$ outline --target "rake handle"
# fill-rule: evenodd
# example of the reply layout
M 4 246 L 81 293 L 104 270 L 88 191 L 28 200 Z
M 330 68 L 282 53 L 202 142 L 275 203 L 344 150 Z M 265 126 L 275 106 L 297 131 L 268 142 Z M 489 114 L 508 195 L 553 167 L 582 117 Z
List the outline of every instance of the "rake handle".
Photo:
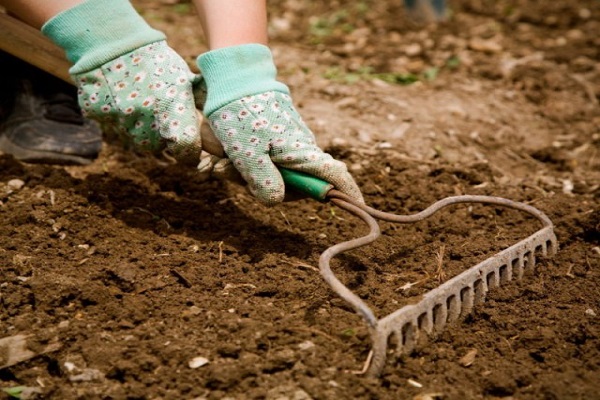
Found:
M 73 85 L 73 83 L 68 72 L 70 64 L 66 58 L 63 50 L 43 35 L 36 29 L 19 20 L 4 13 L 0 12 L 0 49 L 21 59 Z

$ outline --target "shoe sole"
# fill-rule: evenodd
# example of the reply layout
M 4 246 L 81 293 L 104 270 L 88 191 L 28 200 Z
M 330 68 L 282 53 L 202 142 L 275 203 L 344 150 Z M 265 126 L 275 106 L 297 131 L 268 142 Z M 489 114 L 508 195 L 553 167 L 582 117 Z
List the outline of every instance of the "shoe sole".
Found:
M 11 155 L 18 160 L 27 163 L 38 163 L 62 165 L 89 165 L 93 160 L 88 158 L 74 155 L 56 153 L 29 149 L 23 148 L 13 143 L 6 136 L 0 136 L 0 152 Z

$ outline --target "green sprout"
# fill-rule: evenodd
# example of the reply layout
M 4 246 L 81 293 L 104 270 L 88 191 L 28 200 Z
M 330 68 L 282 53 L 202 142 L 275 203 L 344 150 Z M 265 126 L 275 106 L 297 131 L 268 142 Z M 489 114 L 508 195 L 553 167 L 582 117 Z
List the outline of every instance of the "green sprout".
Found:
M 439 72 L 439 68 L 435 67 L 432 67 L 427 69 L 423 72 L 423 76 L 425 80 L 429 81 L 433 81 L 437 77 Z
M 345 337 L 349 338 L 352 337 L 356 335 L 356 331 L 352 328 L 347 328 L 343 330 L 339 333 L 344 337 Z
M 4 388 L 1 390 L 10 396 L 10 397 L 20 399 L 21 397 L 22 392 L 27 388 L 23 386 L 14 386 L 16 387 Z
M 392 84 L 408 85 L 420 80 L 418 75 L 407 73 L 395 73 L 389 72 L 379 73 L 373 72 L 372 67 L 363 67 L 354 72 L 348 72 L 339 67 L 332 67 L 323 72 L 323 77 L 336 82 L 348 84 L 352 84 L 362 80 L 362 81 L 377 79 Z
M 457 56 L 452 56 L 446 61 L 445 66 L 450 69 L 455 69 L 459 67 L 461 63 L 460 58 Z

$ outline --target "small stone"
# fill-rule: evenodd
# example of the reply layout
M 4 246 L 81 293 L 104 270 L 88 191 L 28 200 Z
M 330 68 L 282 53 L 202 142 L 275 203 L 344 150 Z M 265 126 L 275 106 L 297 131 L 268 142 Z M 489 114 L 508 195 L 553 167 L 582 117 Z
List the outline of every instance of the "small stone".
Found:
M 13 179 L 7 182 L 7 184 L 8 188 L 12 190 L 20 190 L 25 184 L 25 182 L 19 179 Z
M 68 320 L 63 320 L 58 324 L 58 328 L 61 329 L 65 329 L 69 327 L 70 323 L 70 321 Z
M 580 40 L 584 38 L 585 36 L 584 32 L 578 29 L 572 29 L 568 31 L 567 30 L 566 37 L 567 39 L 572 40 Z
M 469 48 L 474 51 L 486 53 L 500 53 L 503 49 L 500 43 L 496 40 L 491 39 L 487 40 L 482 39 L 478 38 L 473 38 L 469 43 Z
M 189 313 L 192 315 L 198 315 L 202 313 L 202 309 L 196 306 L 191 306 L 189 309 Z
M 331 140 L 331 144 L 332 146 L 336 146 L 343 147 L 348 146 L 348 142 L 346 139 L 337 137 Z
M 66 371 L 71 372 L 78 368 L 76 366 L 74 363 L 70 362 L 66 361 L 68 362 L 64 362 L 64 367 L 68 370 Z
M 298 343 L 298 348 L 301 350 L 308 350 L 315 347 L 315 344 L 311 341 L 306 341 L 299 344 Z
M 291 28 L 291 23 L 288 18 L 276 17 L 270 20 L 270 24 L 275 33 L 281 33 L 289 31 Z
M 463 367 L 467 367 L 471 366 L 474 362 L 477 354 L 478 353 L 477 349 L 471 349 L 459 360 L 459 364 L 463 366 Z
M 419 43 L 414 43 L 409 45 L 404 48 L 404 52 L 408 57 L 416 56 L 420 55 L 422 52 L 422 47 Z
M 573 193 L 574 185 L 572 181 L 568 179 L 562 181 L 562 192 L 565 194 L 571 194 Z
M 84 368 L 80 374 L 70 376 L 69 379 L 72 382 L 83 382 L 100 381 L 104 379 L 105 375 L 100 371 L 96 369 Z
M 209 361 L 208 359 L 204 357 L 198 356 L 189 361 L 188 366 L 192 369 L 196 369 L 205 365 L 209 363 Z
M 354 163 L 350 165 L 350 171 L 355 171 L 353 172 L 360 171 L 364 168 L 363 167 L 360 163 Z
M 387 142 L 380 142 L 382 143 L 378 143 L 376 146 L 377 149 L 390 149 L 394 146 L 391 143 Z
M 581 19 L 589 19 L 591 16 L 591 12 L 590 10 L 586 8 L 583 8 L 579 10 L 578 14 Z
M 585 310 L 585 314 L 592 317 L 596 317 L 597 315 L 595 311 L 593 309 L 589 308 Z

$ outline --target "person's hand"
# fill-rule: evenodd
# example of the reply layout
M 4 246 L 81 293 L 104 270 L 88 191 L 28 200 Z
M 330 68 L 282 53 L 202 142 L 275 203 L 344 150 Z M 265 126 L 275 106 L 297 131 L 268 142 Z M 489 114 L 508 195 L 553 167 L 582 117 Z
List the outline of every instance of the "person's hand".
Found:
M 149 27 L 128 1 L 114 0 L 89 0 L 55 16 L 42 27 L 42 32 L 65 50 L 68 57 L 75 65 L 69 70 L 78 88 L 79 103 L 85 116 L 96 120 L 130 137 L 138 150 L 157 152 L 166 148 L 180 162 L 196 164 L 200 161 L 201 145 L 199 121 L 196 112 L 192 87 L 201 78 L 192 73 L 185 61 L 167 44 L 162 33 Z
M 283 84 L 275 80 L 276 71 L 269 48 L 256 43 L 213 50 L 198 57 L 198 64 L 206 83 L 207 93 L 204 111 L 216 136 L 221 142 L 227 155 L 247 183 L 251 192 L 264 204 L 273 205 L 284 200 L 285 186 L 277 166 L 304 172 L 322 179 L 334 185 L 339 190 L 362 202 L 362 194 L 343 162 L 336 160 L 317 146 L 314 135 L 302 120 L 292 103 L 288 88 Z

